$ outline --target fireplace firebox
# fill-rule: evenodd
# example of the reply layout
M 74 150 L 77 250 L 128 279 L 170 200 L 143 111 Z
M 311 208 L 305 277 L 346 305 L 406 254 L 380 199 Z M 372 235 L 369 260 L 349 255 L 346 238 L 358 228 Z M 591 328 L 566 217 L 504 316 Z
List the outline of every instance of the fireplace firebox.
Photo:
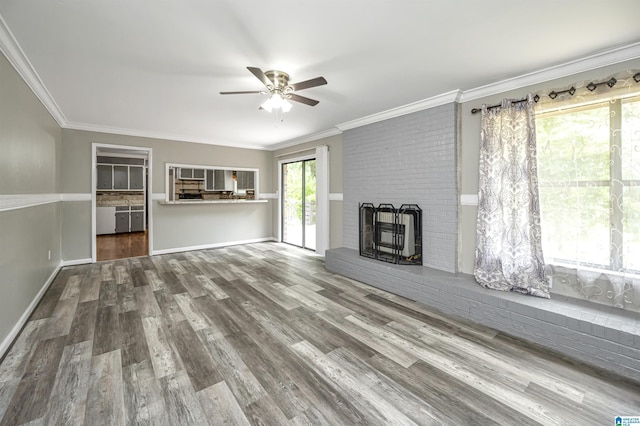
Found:
M 361 203 L 359 209 L 360 255 L 366 257 L 397 264 L 422 265 L 422 211 L 416 204 L 403 204 L 398 210 L 392 204 L 381 204 L 377 207 L 370 203 Z

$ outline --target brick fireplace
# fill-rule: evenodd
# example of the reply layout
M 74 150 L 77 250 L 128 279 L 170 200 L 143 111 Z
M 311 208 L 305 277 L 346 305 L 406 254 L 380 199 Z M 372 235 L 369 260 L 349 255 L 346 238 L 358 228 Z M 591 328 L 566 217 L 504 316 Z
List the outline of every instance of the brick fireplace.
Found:
M 359 223 L 359 205 L 365 201 L 377 207 L 384 203 L 390 203 L 397 208 L 403 204 L 418 205 L 422 212 L 421 232 L 422 252 L 422 265 L 447 272 L 457 272 L 458 236 L 458 207 L 456 134 L 457 128 L 457 104 L 451 103 L 347 130 L 343 134 L 344 187 L 343 212 L 343 246 L 358 252 L 360 244 Z

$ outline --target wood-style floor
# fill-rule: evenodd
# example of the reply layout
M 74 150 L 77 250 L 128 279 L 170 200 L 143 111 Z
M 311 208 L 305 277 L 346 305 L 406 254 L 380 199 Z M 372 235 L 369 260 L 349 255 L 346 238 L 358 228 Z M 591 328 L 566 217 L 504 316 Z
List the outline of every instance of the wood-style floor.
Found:
M 614 425 L 614 415 L 640 415 L 640 385 L 599 372 L 494 331 L 441 316 L 411 301 L 325 271 L 322 259 L 279 243 L 263 243 L 228 248 L 104 262 L 62 269 L 0 367 L 0 416 L 2 425 L 37 424 L 71 425 L 80 424 L 114 425 L 131 424 L 186 425 L 190 424 L 343 425 L 359 424 L 494 425 Z
M 149 254 L 148 241 L 148 234 L 145 230 L 144 232 L 122 233 L 116 234 L 100 235 L 96 236 L 96 255 L 98 261 L 121 259 L 134 257 L 145 256 Z

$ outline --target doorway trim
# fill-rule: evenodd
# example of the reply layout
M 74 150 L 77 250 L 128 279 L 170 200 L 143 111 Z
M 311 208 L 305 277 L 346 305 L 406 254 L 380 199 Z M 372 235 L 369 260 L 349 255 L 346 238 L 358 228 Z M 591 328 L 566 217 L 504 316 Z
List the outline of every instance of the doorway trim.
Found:
M 91 190 L 91 241 L 92 263 L 97 261 L 96 223 L 96 198 L 97 176 L 97 152 L 99 148 L 113 149 L 133 151 L 144 151 L 147 155 L 147 184 L 145 188 L 145 197 L 148 210 L 147 214 L 148 220 L 147 226 L 148 230 L 147 234 L 148 242 L 148 255 L 151 256 L 153 252 L 153 216 L 152 212 L 153 206 L 152 193 L 152 183 L 153 179 L 152 168 L 152 148 L 122 145 L 96 143 L 92 143 L 92 153 Z

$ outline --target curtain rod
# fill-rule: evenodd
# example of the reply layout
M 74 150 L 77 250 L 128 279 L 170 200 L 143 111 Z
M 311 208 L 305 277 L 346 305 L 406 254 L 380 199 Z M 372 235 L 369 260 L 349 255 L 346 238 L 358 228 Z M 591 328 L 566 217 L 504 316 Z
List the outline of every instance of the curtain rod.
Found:
M 522 98 L 524 99 L 515 100 L 511 102 L 513 106 L 514 105 L 518 103 L 526 102 L 529 98 Z M 471 111 L 472 114 L 475 114 L 483 110 L 480 108 L 473 108 Z M 495 104 L 497 105 L 488 106 L 487 109 L 493 109 L 502 106 L 502 104 Z M 539 98 L 540 99 L 539 95 L 535 95 L 533 98 L 534 102 L 538 102 Z
M 597 83 L 591 82 L 586 86 L 589 91 L 594 91 L 598 86 L 606 84 L 607 86 L 611 88 L 617 83 L 616 79 L 612 77 L 608 80 Z M 551 91 L 548 95 L 551 99 L 555 99 L 560 94 L 568 93 L 573 96 L 577 90 L 572 86 L 571 88 L 566 90 L 560 91 Z M 636 83 L 640 83 L 640 72 L 634 74 L 633 78 Z M 512 104 L 515 104 L 527 101 L 527 97 L 522 99 L 512 101 Z M 482 108 L 473 108 L 471 111 L 472 115 L 482 111 Z M 499 108 L 502 104 L 497 104 L 486 107 L 489 109 Z M 536 94 L 533 99 L 536 103 L 541 98 Z

